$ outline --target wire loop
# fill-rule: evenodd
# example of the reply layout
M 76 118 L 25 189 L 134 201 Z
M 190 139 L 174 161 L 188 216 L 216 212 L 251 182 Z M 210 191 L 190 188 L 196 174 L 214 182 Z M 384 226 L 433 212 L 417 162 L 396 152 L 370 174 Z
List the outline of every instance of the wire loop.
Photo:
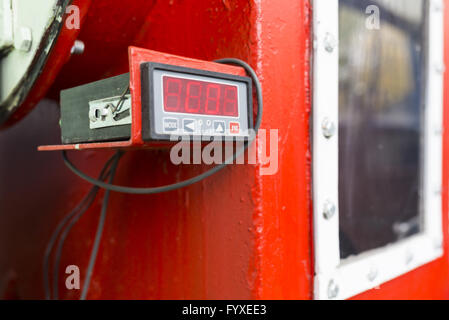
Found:
M 243 148 L 237 150 L 230 158 L 225 160 L 224 163 L 218 165 L 208 170 L 203 173 L 189 179 L 183 181 L 168 185 L 157 187 L 140 188 L 123 186 L 107 183 L 89 176 L 74 166 L 67 157 L 66 150 L 62 151 L 63 158 L 66 165 L 70 170 L 81 178 L 96 186 L 100 187 L 104 189 L 121 193 L 134 194 L 153 194 L 167 192 L 175 190 L 189 186 L 207 178 L 213 175 L 221 170 L 229 164 L 234 162 L 241 154 L 245 152 L 254 140 L 256 135 L 255 135 L 245 142 Z M 261 125 L 263 110 L 263 99 L 261 85 L 255 72 L 246 62 L 233 58 L 218 59 L 215 62 L 240 66 L 244 68 L 253 81 L 255 86 L 258 106 L 258 109 L 254 129 L 257 135 L 257 133 Z

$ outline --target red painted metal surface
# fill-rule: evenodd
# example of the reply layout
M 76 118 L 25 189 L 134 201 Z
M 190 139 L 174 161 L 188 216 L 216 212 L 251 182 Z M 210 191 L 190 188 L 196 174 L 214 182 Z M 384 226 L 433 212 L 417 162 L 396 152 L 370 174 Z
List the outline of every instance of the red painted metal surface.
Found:
M 313 277 L 311 229 L 311 181 L 309 125 L 310 115 L 310 94 L 309 89 L 310 71 L 310 10 L 309 1 L 256 1 L 254 11 L 254 31 L 252 41 L 255 45 L 252 50 L 263 87 L 265 108 L 263 126 L 267 129 L 279 129 L 279 172 L 272 176 L 257 176 L 252 191 L 255 206 L 253 215 L 255 228 L 255 266 L 254 271 L 257 275 L 254 297 L 266 299 L 312 299 Z
M 308 131 L 309 101 L 307 97 L 308 79 L 309 34 L 307 2 L 278 1 L 275 5 L 268 1 L 230 0 L 196 1 L 139 1 L 98 0 L 91 3 L 78 37 L 87 47 L 82 56 L 74 56 L 64 65 L 48 95 L 57 99 L 59 90 L 123 73 L 128 71 L 128 46 L 132 45 L 207 61 L 225 57 L 236 57 L 249 62 L 257 71 L 262 81 L 265 99 L 264 127 L 280 128 L 279 139 L 281 147 L 280 172 L 274 177 L 262 177 L 258 166 L 248 165 L 230 166 L 210 179 L 185 189 L 165 194 L 142 196 L 113 194 L 103 239 L 88 298 L 140 298 L 144 299 L 189 298 L 311 298 L 312 279 L 310 228 L 310 180 Z M 14 215 L 2 215 L 0 224 L 2 241 L 0 256 L 10 258 L 0 264 L 0 275 L 10 275 L 0 278 L 0 289 L 8 287 L 9 296 L 24 298 L 42 298 L 41 259 L 46 242 L 58 219 L 76 204 L 89 186 L 70 174 L 63 166 L 58 153 L 39 153 L 32 149 L 42 143 L 58 143 L 57 109 L 45 102 L 28 117 L 3 135 L 0 145 L 2 154 L 22 154 L 21 162 L 6 158 L 0 168 L 3 181 L 15 181 L 13 187 L 1 189 L 0 211 L 10 210 Z M 138 186 L 161 185 L 178 181 L 197 174 L 206 168 L 195 166 L 172 166 L 165 150 L 129 151 L 120 166 L 115 183 Z M 99 211 L 99 199 L 71 233 L 65 247 L 61 265 L 76 264 L 85 270 Z M 92 176 L 110 153 L 106 151 L 84 151 L 73 153 L 74 161 Z M 60 270 L 61 298 L 77 298 L 80 292 L 66 290 L 64 286 L 64 270 Z M 31 194 L 25 203 L 10 195 Z M 19 164 L 25 167 L 24 174 L 16 177 L 16 169 Z M 289 112 L 280 112 L 283 105 L 295 105 Z M 20 149 L 8 142 L 21 140 Z M 46 186 L 36 192 L 36 182 Z M 31 132 L 35 133 L 30 140 L 24 137 Z M 7 245 L 7 239 L 13 239 L 13 245 Z
M 310 299 L 313 295 L 313 253 L 311 225 L 310 110 L 310 2 L 301 0 L 204 0 L 192 2 L 178 0 L 162 1 L 144 1 L 97 0 L 90 2 L 77 38 L 86 42 L 84 55 L 71 57 L 61 70 L 47 96 L 57 98 L 59 90 L 128 72 L 128 49 L 130 45 L 208 61 L 224 57 L 236 57 L 247 61 L 256 69 L 263 86 L 265 109 L 262 128 L 279 130 L 279 172 L 272 176 L 262 176 L 260 166 L 242 165 L 230 166 L 210 179 L 184 189 L 164 194 L 141 196 L 113 194 L 99 255 L 88 298 L 171 299 L 231 298 Z M 38 153 L 35 146 L 46 143 L 59 143 L 58 108 L 47 99 L 17 126 L 0 133 L 0 179 L 8 182 L 0 184 L 0 296 L 18 298 L 42 298 L 41 260 L 46 243 L 58 220 L 76 204 L 89 187 L 65 169 L 58 153 Z M 445 160 L 443 198 L 445 257 L 357 297 L 361 299 L 379 298 L 410 299 L 449 298 L 448 229 L 449 163 Z M 127 152 L 118 170 L 117 184 L 140 186 L 158 186 L 191 177 L 207 168 L 200 166 L 173 166 L 166 150 L 141 150 Z M 101 197 L 99 198 L 68 237 L 61 265 L 79 264 L 83 276 L 97 223 Z M 74 161 L 92 176 L 111 152 L 87 150 L 73 153 Z M 41 80 L 50 84 L 60 62 L 66 58 L 61 54 L 52 56 L 48 63 L 50 71 Z M 61 298 L 77 298 L 80 292 L 66 290 L 64 286 L 64 270 L 60 270 Z M 445 75 L 445 127 L 449 126 L 449 75 Z M 444 131 L 444 159 L 449 157 L 449 130 Z M 445 61 L 449 66 L 449 33 L 446 32 Z M 445 29 L 449 31 L 449 0 L 445 0 L 446 16 Z M 38 92 L 46 91 L 44 84 Z

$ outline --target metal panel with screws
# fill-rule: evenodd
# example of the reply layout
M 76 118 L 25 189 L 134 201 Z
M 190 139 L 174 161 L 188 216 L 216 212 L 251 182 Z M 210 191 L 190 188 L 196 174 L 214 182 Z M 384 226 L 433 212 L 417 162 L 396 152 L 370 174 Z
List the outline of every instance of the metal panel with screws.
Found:
M 113 106 L 117 104 L 124 92 L 129 87 L 129 74 L 124 74 L 118 76 L 102 80 L 70 89 L 61 91 L 61 128 L 62 140 L 64 144 L 87 142 L 112 141 L 126 140 L 130 138 L 131 124 L 131 116 L 130 112 L 131 100 L 130 95 L 125 95 L 123 105 L 119 113 L 113 115 Z

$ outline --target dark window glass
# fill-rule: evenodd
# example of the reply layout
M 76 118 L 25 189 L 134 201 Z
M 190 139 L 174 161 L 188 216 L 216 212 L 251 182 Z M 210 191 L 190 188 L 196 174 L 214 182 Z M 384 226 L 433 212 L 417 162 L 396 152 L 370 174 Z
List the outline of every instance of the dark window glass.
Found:
M 386 1 L 340 0 L 339 17 L 340 21 L 339 96 L 339 192 L 340 224 L 340 256 L 344 258 L 396 242 L 421 231 L 422 147 L 425 86 L 426 22 L 427 2 L 422 0 L 392 0 Z M 375 23 L 377 17 L 375 10 L 367 14 L 366 10 L 371 4 L 379 7 L 380 23 L 378 30 Z

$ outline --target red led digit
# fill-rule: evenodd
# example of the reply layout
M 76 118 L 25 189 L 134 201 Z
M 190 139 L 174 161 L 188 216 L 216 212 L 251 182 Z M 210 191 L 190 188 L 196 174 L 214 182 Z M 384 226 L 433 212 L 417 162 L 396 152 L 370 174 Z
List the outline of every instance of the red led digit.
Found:
M 173 78 L 169 78 L 165 77 L 164 80 L 164 109 L 168 111 L 179 111 L 181 104 L 181 97 L 182 83 L 181 79 Z
M 187 84 L 187 90 L 185 102 L 185 108 L 186 112 L 192 113 L 197 112 L 199 111 L 201 106 L 200 104 L 201 92 L 202 86 L 200 82 L 194 81 L 189 81 Z
M 235 116 L 238 114 L 237 93 L 237 88 L 232 86 L 226 86 L 224 93 L 223 114 L 229 116 Z
M 167 112 L 172 112 L 194 114 L 199 114 L 215 116 L 225 116 L 238 117 L 238 95 L 236 86 L 226 84 L 166 76 L 163 77 L 164 109 Z
M 208 114 L 213 114 L 215 115 L 219 113 L 219 101 L 221 90 L 221 86 L 217 84 L 214 84 L 211 83 L 207 84 L 207 90 L 205 106 L 205 113 Z

